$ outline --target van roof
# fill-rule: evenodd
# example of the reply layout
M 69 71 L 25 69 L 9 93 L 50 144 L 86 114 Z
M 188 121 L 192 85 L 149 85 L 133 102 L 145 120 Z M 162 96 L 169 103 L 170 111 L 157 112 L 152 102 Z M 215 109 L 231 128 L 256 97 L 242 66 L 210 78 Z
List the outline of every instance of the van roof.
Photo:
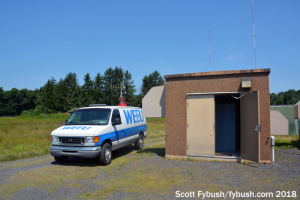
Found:
M 118 110 L 123 109 L 142 109 L 138 107 L 124 106 L 91 106 L 93 107 L 89 107 L 77 108 L 80 109 L 84 109 L 99 108 L 105 108 L 116 109 L 120 109 Z

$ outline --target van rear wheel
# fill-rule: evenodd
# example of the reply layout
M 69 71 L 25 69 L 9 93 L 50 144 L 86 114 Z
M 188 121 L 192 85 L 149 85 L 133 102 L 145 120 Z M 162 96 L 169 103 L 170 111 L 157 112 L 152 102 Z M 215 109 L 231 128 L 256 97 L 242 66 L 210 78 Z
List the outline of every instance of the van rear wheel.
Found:
M 112 155 L 111 145 L 107 143 L 106 143 L 102 146 L 101 151 L 101 152 L 99 156 L 98 161 L 100 165 L 107 165 L 111 163 Z
M 135 144 L 135 148 L 138 150 L 144 149 L 143 148 L 144 144 L 144 140 L 143 135 L 140 135 L 138 139 Z
M 69 156 L 63 156 L 57 157 L 59 156 L 54 156 L 55 161 L 58 163 L 63 163 L 67 161 L 68 160 Z

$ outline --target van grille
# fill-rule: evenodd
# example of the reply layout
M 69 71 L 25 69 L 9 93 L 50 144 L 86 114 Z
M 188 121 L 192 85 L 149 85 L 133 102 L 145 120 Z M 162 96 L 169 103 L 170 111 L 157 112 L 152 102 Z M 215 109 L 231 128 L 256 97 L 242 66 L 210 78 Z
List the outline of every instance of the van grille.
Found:
M 60 143 L 64 143 L 75 144 L 84 144 L 84 138 L 80 137 L 59 137 L 59 139 Z

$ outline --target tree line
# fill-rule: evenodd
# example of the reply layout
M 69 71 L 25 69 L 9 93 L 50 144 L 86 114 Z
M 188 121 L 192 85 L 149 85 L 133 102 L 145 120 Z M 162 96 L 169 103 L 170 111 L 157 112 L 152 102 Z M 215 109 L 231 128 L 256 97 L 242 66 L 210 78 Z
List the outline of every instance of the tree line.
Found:
M 156 69 L 154 72 L 144 76 L 142 80 L 142 84 L 140 90 L 137 90 L 131 74 L 128 70 L 124 71 L 121 67 L 109 68 L 105 71 L 102 76 L 99 72 L 93 79 L 88 72 L 84 77 L 84 81 L 83 85 L 79 85 L 76 73 L 69 72 L 65 78 L 58 81 L 52 77 L 43 86 L 38 89 L 33 90 L 23 89 L 19 90 L 14 88 L 5 92 L 1 86 L 0 89 L 0 116 L 13 116 L 20 115 L 22 112 L 26 114 L 36 115 L 42 113 L 48 113 L 48 114 L 68 111 L 76 108 L 88 106 L 90 104 L 95 104 L 118 105 L 118 98 L 120 95 L 120 86 L 122 85 L 124 96 L 126 99 L 128 106 L 142 107 L 142 99 L 153 86 L 164 85 L 164 79 Z M 289 89 L 288 91 L 270 94 L 270 105 L 279 105 L 296 104 L 300 99 L 300 90 Z
M 272 93 L 270 95 L 270 104 L 273 105 L 285 105 L 296 104 L 300 99 L 300 90 L 297 91 L 293 89 L 290 89 L 290 90 L 283 92 L 279 92 L 278 94 Z
M 14 116 L 24 114 L 36 115 L 42 113 L 53 113 L 64 112 L 81 107 L 85 107 L 91 104 L 95 104 L 118 105 L 119 103 L 120 90 L 121 86 L 128 106 L 142 107 L 142 99 L 153 86 L 164 85 L 164 79 L 156 69 L 154 72 L 144 76 L 142 80 L 142 84 L 140 90 L 137 89 L 131 74 L 128 70 L 125 71 L 120 67 L 113 68 L 109 67 L 102 76 L 99 72 L 93 79 L 88 72 L 84 77 L 84 81 L 83 85 L 79 85 L 76 73 L 69 72 L 65 78 L 58 81 L 52 77 L 43 86 L 38 89 L 32 90 L 24 89 L 20 90 L 13 88 L 8 91 L 4 91 L 2 87 L 0 87 L 0 116 Z

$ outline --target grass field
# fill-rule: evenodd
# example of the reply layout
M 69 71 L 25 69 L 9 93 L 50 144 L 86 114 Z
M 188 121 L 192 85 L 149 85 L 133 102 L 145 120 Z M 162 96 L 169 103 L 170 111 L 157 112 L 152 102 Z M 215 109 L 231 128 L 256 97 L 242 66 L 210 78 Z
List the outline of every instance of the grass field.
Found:
M 64 119 L 30 119 L 8 118 L 0 118 L 0 161 L 9 161 L 18 159 L 27 158 L 43 155 L 49 153 L 49 149 L 51 145 L 50 133 L 55 129 L 60 126 L 64 123 Z M 64 118 L 67 118 L 66 114 Z
M 275 138 L 275 148 L 300 148 L 300 140 L 299 136 L 293 135 L 276 135 L 274 136 Z
M 69 114 L 52 114 L 54 115 L 49 115 L 49 119 L 17 118 L 0 118 L 0 161 L 10 161 L 24 158 L 28 158 L 42 155 L 49 154 L 49 150 L 51 145 L 50 133 L 55 129 L 59 127 L 64 123 L 65 119 L 69 118 Z M 148 136 L 145 141 L 165 136 L 165 127 L 164 118 L 147 118 L 147 129 Z
M 50 139 L 50 135 L 51 131 L 64 124 L 65 119 L 69 118 L 69 114 L 52 114 L 54 115 L 49 115 L 49 119 L 17 118 L 0 118 L 0 162 L 5 161 L 10 161 L 24 158 L 28 158 L 42 155 L 49 154 L 49 149 L 51 145 Z M 145 141 L 145 143 L 155 143 L 157 138 L 165 137 L 165 118 L 146 118 L 147 124 L 147 130 L 148 136 Z M 291 148 L 300 147 L 300 140 L 298 136 L 275 136 L 276 140 L 276 148 Z

